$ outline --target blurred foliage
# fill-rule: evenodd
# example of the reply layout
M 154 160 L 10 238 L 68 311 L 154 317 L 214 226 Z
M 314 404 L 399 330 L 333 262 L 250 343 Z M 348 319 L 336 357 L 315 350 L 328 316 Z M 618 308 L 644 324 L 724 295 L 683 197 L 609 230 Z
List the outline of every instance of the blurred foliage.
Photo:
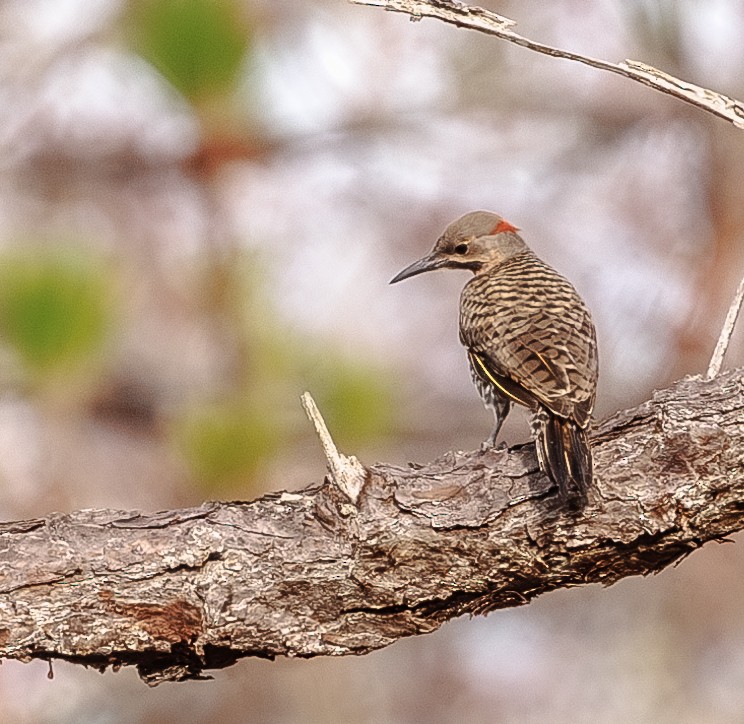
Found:
M 348 359 L 339 355 L 332 341 L 309 339 L 283 324 L 271 304 L 272 295 L 265 285 L 270 276 L 266 274 L 260 261 L 247 257 L 239 275 L 241 288 L 238 305 L 242 315 L 251 368 L 252 383 L 264 388 L 270 383 L 289 385 L 297 395 L 308 389 L 317 402 L 338 443 L 349 448 L 365 444 L 389 434 L 394 421 L 394 409 L 391 378 L 383 370 L 359 358 Z M 240 267 L 233 262 L 230 267 L 234 271 Z
M 314 396 L 335 440 L 341 447 L 351 451 L 356 447 L 390 434 L 394 421 L 394 409 L 391 379 L 384 371 L 356 361 L 345 360 L 331 355 L 324 358 L 308 375 L 305 384 Z
M 238 397 L 237 401 L 206 402 L 184 412 L 174 426 L 174 440 L 189 465 L 195 483 L 209 494 L 249 487 L 265 464 L 288 439 L 311 430 L 299 412 L 299 394 L 309 389 L 317 401 L 336 441 L 344 448 L 352 449 L 389 434 L 395 416 L 390 377 L 365 362 L 342 358 L 330 343 L 315 341 L 289 327 L 276 312 L 266 282 L 270 278 L 260 260 L 241 251 L 204 270 L 205 298 L 212 314 L 227 320 L 231 329 L 239 335 L 237 346 L 243 365 L 236 373 L 230 392 Z M 290 406 L 295 414 L 285 413 Z
M 139 0 L 131 4 L 130 23 L 132 39 L 138 52 L 158 69 L 179 91 L 193 101 L 227 91 L 233 87 L 249 45 L 250 27 L 242 16 L 240 3 L 227 0 Z
M 103 341 L 110 315 L 109 278 L 104 267 L 89 256 L 84 256 L 72 249 L 49 251 L 6 254 L 0 260 L 0 331 L 3 341 L 14 349 L 27 372 L 37 376 L 70 371 L 97 353 Z
M 208 405 L 188 411 L 175 427 L 176 441 L 200 486 L 210 492 L 217 492 L 245 485 L 278 450 L 283 438 L 282 429 L 276 425 L 276 415 L 270 408 L 262 409 L 248 400 Z

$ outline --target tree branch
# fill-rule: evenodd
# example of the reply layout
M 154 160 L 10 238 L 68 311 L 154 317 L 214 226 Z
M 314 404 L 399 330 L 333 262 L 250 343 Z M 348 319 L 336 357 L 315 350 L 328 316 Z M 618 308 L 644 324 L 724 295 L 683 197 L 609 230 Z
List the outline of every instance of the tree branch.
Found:
M 501 38 L 515 44 L 543 54 L 575 61 L 599 69 L 624 76 L 696 106 L 727 120 L 739 128 L 744 128 L 744 105 L 738 100 L 682 80 L 641 62 L 627 59 L 617 64 L 549 46 L 526 38 L 513 31 L 514 21 L 480 7 L 468 5 L 451 0 L 349 0 L 355 4 L 382 7 L 387 10 L 407 14 L 413 20 L 419 20 L 423 17 L 432 17 L 457 26 L 475 30 Z
M 100 668 L 133 664 L 148 683 L 201 677 L 205 670 L 224 667 L 245 656 L 302 656 L 361 654 L 387 645 L 402 637 L 430 632 L 455 616 L 523 604 L 539 594 L 559 588 L 595 582 L 607 585 L 623 577 L 659 571 L 710 540 L 719 540 L 744 526 L 744 370 L 738 369 L 711 380 L 687 378 L 637 408 L 617 414 L 597 427 L 592 440 L 597 478 L 584 512 L 566 514 L 548 480 L 538 472 L 532 444 L 487 452 L 449 453 L 428 465 L 403 468 L 380 464 L 371 467 L 356 505 L 330 480 L 294 493 L 272 493 L 252 502 L 208 503 L 196 508 L 149 515 L 105 510 L 87 510 L 0 525 L 0 656 L 22 660 L 59 658 Z
M 744 299 L 744 277 L 740 282 L 729 308 L 706 374 L 706 379 L 710 380 L 717 376 L 720 372 L 724 358 L 728 348 Z
M 330 478 L 346 496 L 352 505 L 356 506 L 366 478 L 366 471 L 358 459 L 353 456 L 349 457 L 339 453 L 315 402 L 309 393 L 305 392 L 301 397 L 302 404 L 318 435 L 327 460 Z

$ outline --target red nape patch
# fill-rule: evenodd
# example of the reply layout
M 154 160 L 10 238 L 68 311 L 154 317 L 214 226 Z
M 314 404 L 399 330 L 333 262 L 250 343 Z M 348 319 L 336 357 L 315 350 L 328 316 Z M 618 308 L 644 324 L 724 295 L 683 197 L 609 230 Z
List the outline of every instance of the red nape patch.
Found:
M 515 232 L 519 230 L 518 227 L 514 226 L 506 220 L 502 219 L 492 230 L 489 235 L 495 235 L 499 233 L 506 232 Z

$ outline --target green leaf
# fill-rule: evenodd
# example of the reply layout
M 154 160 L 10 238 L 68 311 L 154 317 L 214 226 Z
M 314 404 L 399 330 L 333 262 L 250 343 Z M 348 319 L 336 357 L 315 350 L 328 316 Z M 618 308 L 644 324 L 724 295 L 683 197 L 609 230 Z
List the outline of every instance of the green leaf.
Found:
M 31 372 L 55 372 L 63 368 L 74 367 L 98 351 L 104 338 L 110 311 L 107 276 L 101 266 L 73 252 L 69 251 L 19 256 L 8 256 L 0 261 L 0 332 L 3 341 L 15 348 L 21 360 Z
M 134 43 L 140 54 L 155 66 L 181 93 L 192 99 L 223 92 L 232 86 L 238 74 L 249 43 L 249 28 L 247 22 L 242 22 L 237 3 L 225 0 L 141 0 L 134 4 L 131 16 L 131 25 Z

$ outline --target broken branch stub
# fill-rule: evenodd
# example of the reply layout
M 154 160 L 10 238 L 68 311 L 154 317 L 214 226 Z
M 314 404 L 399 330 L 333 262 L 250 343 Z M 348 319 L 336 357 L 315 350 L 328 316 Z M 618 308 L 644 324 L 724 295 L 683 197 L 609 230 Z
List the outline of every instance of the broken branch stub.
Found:
M 322 416 L 310 393 L 306 392 L 300 397 L 303 407 L 308 417 L 314 426 L 324 451 L 331 480 L 344 494 L 352 504 L 356 506 L 367 475 L 365 468 L 355 456 L 347 456 L 339 452 L 333 440 Z

